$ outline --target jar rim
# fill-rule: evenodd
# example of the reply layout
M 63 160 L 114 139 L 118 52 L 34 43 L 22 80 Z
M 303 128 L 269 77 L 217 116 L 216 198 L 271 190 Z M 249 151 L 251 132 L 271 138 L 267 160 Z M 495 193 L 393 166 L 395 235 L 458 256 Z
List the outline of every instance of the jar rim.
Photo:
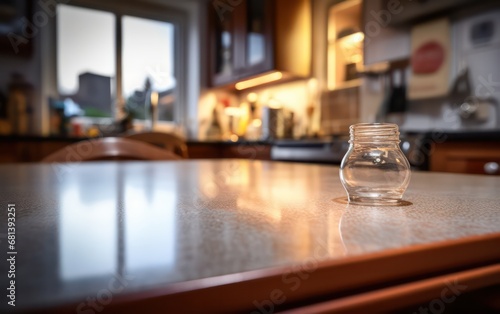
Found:
M 400 135 L 399 128 L 397 124 L 387 123 L 359 123 L 350 126 L 350 143 L 358 142 L 359 143 L 367 143 L 374 142 L 378 143 L 385 142 L 400 142 L 399 135 Z
M 350 126 L 352 127 L 350 128 L 364 128 L 368 127 L 373 128 L 384 128 L 386 127 L 393 128 L 395 127 L 399 129 L 398 125 L 393 123 L 358 123 Z

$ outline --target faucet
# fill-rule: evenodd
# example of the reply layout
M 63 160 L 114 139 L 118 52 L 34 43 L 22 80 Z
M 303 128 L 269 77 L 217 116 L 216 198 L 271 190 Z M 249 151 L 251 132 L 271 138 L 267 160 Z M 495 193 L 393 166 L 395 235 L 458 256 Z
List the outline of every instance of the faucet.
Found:
M 450 92 L 449 96 L 451 103 L 457 108 L 459 116 L 464 120 L 479 122 L 487 121 L 489 117 L 488 111 L 486 109 L 488 105 L 494 106 L 495 114 L 495 128 L 500 128 L 500 105 L 497 99 L 491 96 L 483 97 L 473 96 L 469 78 L 469 72 L 466 67 L 456 79 Z
M 500 128 L 500 107 L 499 103 L 496 98 L 490 97 L 485 98 L 475 97 L 467 97 L 463 103 L 459 105 L 458 110 L 460 117 L 465 120 L 473 120 L 478 122 L 482 121 L 486 121 L 489 117 L 488 111 L 486 111 L 486 106 L 490 105 L 494 108 L 495 112 L 495 128 Z

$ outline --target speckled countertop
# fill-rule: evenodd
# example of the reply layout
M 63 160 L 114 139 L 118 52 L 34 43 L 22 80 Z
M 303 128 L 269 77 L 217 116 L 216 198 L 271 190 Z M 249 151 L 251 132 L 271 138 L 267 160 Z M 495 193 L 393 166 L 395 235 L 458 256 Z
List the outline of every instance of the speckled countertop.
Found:
M 17 222 L 18 280 L 24 283 L 18 288 L 23 297 L 19 307 L 29 307 L 83 299 L 103 287 L 113 274 L 126 272 L 131 278 L 126 291 L 139 291 L 178 282 L 304 262 L 320 248 L 326 252 L 321 258 L 331 260 L 415 245 L 490 233 L 500 233 L 500 177 L 427 173 L 414 173 L 405 197 L 413 206 L 380 208 L 343 205 L 332 200 L 345 194 L 339 180 L 338 167 L 287 163 L 234 160 L 220 161 L 201 161 L 134 163 L 117 163 L 113 162 L 58 165 L 29 164 L 0 166 L 0 193 L 1 207 L 6 209 L 8 203 L 16 204 Z M 5 209 L 0 214 L 2 230 L 7 220 Z M 1 262 L 1 273 L 7 272 L 7 263 Z

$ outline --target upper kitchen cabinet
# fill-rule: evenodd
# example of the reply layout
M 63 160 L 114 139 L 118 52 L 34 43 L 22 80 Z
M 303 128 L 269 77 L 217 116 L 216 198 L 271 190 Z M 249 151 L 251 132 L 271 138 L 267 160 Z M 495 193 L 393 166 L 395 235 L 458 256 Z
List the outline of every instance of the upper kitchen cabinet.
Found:
M 310 76 L 312 36 L 310 0 L 240 0 L 238 1 L 218 1 L 210 4 L 209 32 L 211 49 L 209 57 L 210 75 L 209 81 L 211 86 L 225 86 L 241 90 L 263 84 L 295 77 L 306 77 Z
M 347 0 L 339 3 L 331 7 L 329 11 L 328 30 L 328 87 L 330 91 L 348 86 L 354 86 L 359 85 L 359 73 L 358 69 L 363 62 L 363 43 L 364 35 L 361 26 L 361 0 Z

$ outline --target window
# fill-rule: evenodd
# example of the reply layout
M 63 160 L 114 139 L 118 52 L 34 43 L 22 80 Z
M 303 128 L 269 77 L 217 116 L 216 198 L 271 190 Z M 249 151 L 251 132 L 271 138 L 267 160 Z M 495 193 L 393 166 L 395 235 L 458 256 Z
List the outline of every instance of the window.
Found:
M 127 106 L 134 114 L 138 118 L 144 119 L 144 108 L 145 98 L 151 99 L 151 93 L 157 93 L 159 120 L 172 121 L 176 82 L 174 74 L 174 24 L 127 16 L 123 16 L 122 21 L 123 46 L 122 50 L 123 70 L 123 93 L 125 97 Z
M 60 97 L 64 99 L 71 99 L 84 111 L 84 115 L 95 117 L 113 117 L 113 99 L 116 92 L 113 87 L 116 75 L 116 51 L 115 46 L 116 26 L 115 16 L 110 13 L 64 5 L 60 5 L 58 15 L 58 89 Z
M 178 99 L 176 38 L 176 24 L 167 21 L 127 15 L 75 6 L 58 4 L 57 27 L 57 82 L 59 97 L 71 108 L 73 113 L 95 118 L 114 117 L 120 114 L 118 104 L 122 105 L 136 119 L 148 119 L 146 108 L 152 104 L 157 106 L 158 117 L 159 121 L 175 121 L 175 110 Z

